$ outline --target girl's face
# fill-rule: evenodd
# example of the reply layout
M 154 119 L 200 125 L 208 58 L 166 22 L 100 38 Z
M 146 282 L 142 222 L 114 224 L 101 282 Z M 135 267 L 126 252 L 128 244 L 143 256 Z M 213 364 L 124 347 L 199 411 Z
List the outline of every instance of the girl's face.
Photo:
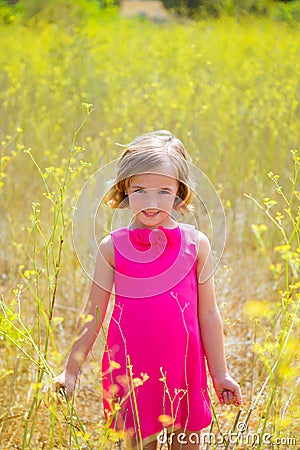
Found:
M 169 217 L 173 208 L 179 186 L 179 182 L 174 177 L 158 173 L 146 173 L 135 176 L 131 181 L 131 183 L 126 192 L 129 197 L 129 206 L 135 217 L 135 224 L 140 227 L 155 228 L 159 226 L 171 227 L 174 225 L 174 221 Z

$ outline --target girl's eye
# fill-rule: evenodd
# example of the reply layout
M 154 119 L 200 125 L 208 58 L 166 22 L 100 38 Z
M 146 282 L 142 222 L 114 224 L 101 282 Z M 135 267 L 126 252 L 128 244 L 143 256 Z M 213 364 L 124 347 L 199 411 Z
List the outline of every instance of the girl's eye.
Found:
M 135 193 L 145 193 L 145 189 L 138 189 L 133 192 Z M 161 194 L 165 194 L 163 195 L 167 194 L 170 194 L 170 192 L 166 190 L 160 190 L 159 193 Z

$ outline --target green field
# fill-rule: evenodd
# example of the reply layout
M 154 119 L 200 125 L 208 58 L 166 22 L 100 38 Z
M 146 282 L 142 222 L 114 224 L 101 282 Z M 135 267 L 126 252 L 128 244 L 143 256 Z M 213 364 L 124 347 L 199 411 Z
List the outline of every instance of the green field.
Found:
M 271 434 L 273 440 L 282 439 L 274 448 L 298 448 L 300 441 L 299 390 L 299 343 L 300 191 L 299 178 L 300 94 L 300 30 L 297 24 L 290 25 L 263 18 L 223 19 L 194 22 L 185 20 L 156 23 L 138 18 L 131 20 L 119 17 L 117 12 L 92 14 L 84 10 L 67 8 L 62 1 L 61 8 L 22 21 L 14 17 L 5 20 L 0 27 L 0 118 L 0 196 L 1 215 L 0 232 L 0 283 L 1 303 L 0 332 L 0 440 L 2 449 L 109 448 L 107 426 L 101 422 L 100 352 L 104 341 L 101 335 L 82 372 L 74 405 L 64 401 L 60 407 L 43 390 L 59 372 L 73 335 L 76 319 L 86 300 L 90 282 L 77 260 L 72 238 L 72 214 L 78 195 L 84 184 L 98 168 L 117 158 L 122 150 L 116 143 L 126 144 L 139 134 L 157 129 L 169 130 L 182 140 L 196 164 L 212 182 L 221 198 L 227 219 L 227 239 L 224 254 L 216 272 L 217 295 L 224 322 L 228 365 L 233 376 L 240 381 L 244 399 L 238 420 L 247 424 L 249 432 L 260 435 Z M 238 409 L 219 406 L 212 392 L 215 416 L 211 431 L 219 437 L 234 430 Z M 99 227 L 99 235 L 107 234 L 112 212 L 104 210 Z M 224 443 L 206 448 L 251 448 L 240 439 L 238 446 Z M 255 446 L 260 449 L 271 449 L 269 441 Z

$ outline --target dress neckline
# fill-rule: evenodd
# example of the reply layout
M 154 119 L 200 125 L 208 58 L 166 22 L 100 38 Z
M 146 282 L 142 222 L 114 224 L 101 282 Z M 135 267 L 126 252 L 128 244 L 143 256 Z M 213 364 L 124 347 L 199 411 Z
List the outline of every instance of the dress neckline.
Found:
M 163 226 L 159 226 L 155 229 L 136 227 L 138 228 L 130 229 L 128 228 L 129 235 L 132 240 L 141 244 L 149 245 L 156 244 L 162 245 L 165 244 L 171 244 L 178 241 L 178 236 L 180 229 L 179 224 L 175 227 L 171 228 L 167 228 Z
M 165 230 L 177 230 L 175 229 L 179 228 L 179 224 L 175 225 L 177 226 L 171 228 L 160 225 L 156 228 L 152 229 L 153 228 L 141 227 L 137 227 L 132 229 L 128 228 L 129 231 L 133 231 L 138 229 L 139 230 L 145 230 L 154 231 L 160 229 L 164 231 Z

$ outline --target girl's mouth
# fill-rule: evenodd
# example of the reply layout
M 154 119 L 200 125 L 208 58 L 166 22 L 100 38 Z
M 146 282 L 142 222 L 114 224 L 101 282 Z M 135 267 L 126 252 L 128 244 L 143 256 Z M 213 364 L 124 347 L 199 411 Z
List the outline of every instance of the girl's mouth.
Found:
M 158 212 L 149 212 L 148 210 L 148 212 L 144 210 L 142 210 L 142 212 L 145 216 L 149 218 L 153 218 L 157 216 L 159 214 L 159 210 Z

